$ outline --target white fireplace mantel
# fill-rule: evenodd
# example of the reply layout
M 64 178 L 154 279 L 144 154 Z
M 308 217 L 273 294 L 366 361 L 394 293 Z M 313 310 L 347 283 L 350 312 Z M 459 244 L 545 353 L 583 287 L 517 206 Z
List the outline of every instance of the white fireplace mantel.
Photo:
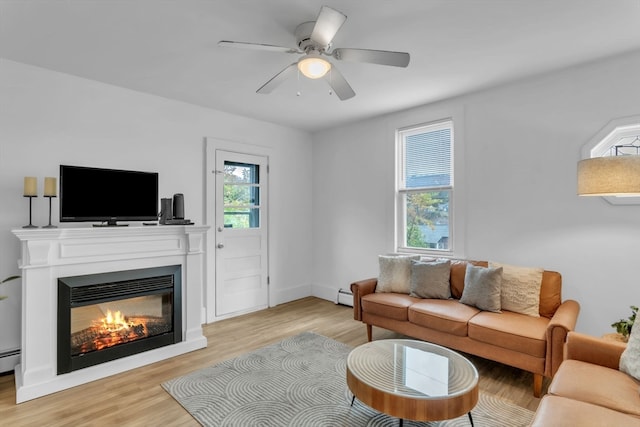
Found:
M 16 399 L 19 403 L 171 357 L 205 347 L 207 343 L 202 330 L 202 323 L 206 233 L 209 227 L 201 226 L 157 226 L 108 227 L 88 228 L 20 229 L 11 231 L 21 240 L 22 301 L 21 360 L 15 369 Z M 156 267 L 167 265 L 182 265 L 182 342 L 170 345 L 57 376 L 57 278 Z

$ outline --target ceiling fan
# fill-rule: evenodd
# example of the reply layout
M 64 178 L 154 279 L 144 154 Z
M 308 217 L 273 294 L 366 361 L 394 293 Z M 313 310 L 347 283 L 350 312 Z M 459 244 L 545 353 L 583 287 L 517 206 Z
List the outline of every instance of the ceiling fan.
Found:
M 338 60 L 361 62 L 400 67 L 407 67 L 410 60 L 410 53 L 378 50 L 345 48 L 332 49 L 332 40 L 347 18 L 345 14 L 324 5 L 320 11 L 316 21 L 304 22 L 295 29 L 295 36 L 297 40 L 297 48 L 293 48 L 274 45 L 223 40 L 217 44 L 223 46 L 305 55 L 288 66 L 273 77 L 257 90 L 257 93 L 266 94 L 270 93 L 280 84 L 298 70 L 307 77 L 313 79 L 323 78 L 328 82 L 332 89 L 341 100 L 345 100 L 355 96 L 355 92 L 335 66 L 323 57 L 328 56 Z

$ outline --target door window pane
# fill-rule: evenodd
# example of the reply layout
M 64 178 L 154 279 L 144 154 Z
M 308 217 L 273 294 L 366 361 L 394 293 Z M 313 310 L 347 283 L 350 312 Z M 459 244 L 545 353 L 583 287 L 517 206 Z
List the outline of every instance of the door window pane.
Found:
M 259 204 L 259 187 L 244 186 L 225 184 L 224 187 L 224 201 L 225 205 L 255 205 Z
M 259 165 L 249 164 L 229 161 L 225 161 L 224 170 L 224 183 L 247 184 L 259 184 Z
M 223 188 L 224 218 L 224 227 L 241 229 L 246 228 L 258 228 L 260 225 L 260 198 L 259 165 L 225 161 L 224 168 L 224 184 Z

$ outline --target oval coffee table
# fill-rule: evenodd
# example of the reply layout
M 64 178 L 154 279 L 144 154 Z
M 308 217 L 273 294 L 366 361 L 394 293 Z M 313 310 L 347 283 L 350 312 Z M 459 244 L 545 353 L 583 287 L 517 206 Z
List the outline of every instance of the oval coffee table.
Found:
M 431 421 L 451 419 L 467 414 L 472 425 L 471 409 L 477 404 L 479 392 L 478 385 L 478 372 L 471 362 L 458 353 L 441 346 L 421 341 L 401 339 L 389 339 L 373 341 L 357 347 L 349 353 L 347 360 L 347 383 L 353 395 L 352 405 L 356 398 L 372 408 L 400 419 L 400 426 L 403 419 L 422 421 Z

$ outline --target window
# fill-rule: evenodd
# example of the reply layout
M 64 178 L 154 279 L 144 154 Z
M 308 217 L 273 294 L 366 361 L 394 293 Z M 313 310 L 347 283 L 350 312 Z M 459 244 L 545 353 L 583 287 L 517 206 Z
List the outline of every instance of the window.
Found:
M 225 161 L 224 166 L 224 228 L 256 228 L 260 226 L 260 217 L 259 213 L 260 199 L 259 165 Z
M 398 159 L 397 166 L 398 173 L 397 196 L 397 213 L 398 230 L 397 245 L 400 250 L 405 249 L 423 251 L 452 252 L 452 228 L 451 219 L 454 186 L 453 165 L 453 122 L 449 120 L 403 129 L 397 132 Z

